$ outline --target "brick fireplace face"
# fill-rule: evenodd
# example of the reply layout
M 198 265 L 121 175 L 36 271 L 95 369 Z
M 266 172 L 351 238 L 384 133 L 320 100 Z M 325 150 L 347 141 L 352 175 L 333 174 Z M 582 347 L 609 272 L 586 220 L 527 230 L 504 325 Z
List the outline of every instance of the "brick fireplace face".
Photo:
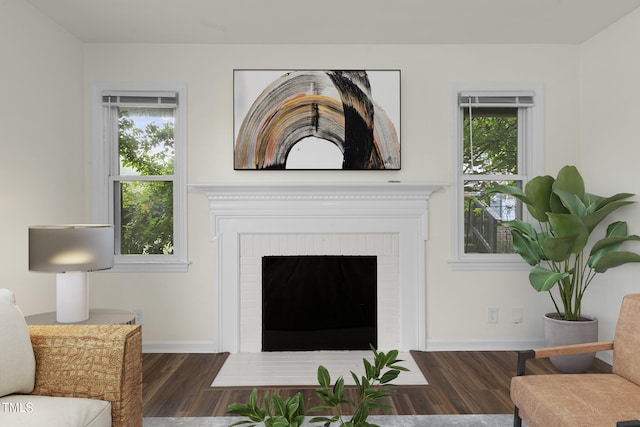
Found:
M 367 255 L 376 257 L 378 334 L 377 340 L 379 348 L 393 348 L 398 341 L 399 321 L 399 296 L 398 235 L 385 233 L 341 233 L 337 234 L 245 234 L 240 236 L 240 352 L 261 352 L 262 345 L 262 258 L 266 256 L 285 255 Z M 315 309 L 318 316 L 322 309 L 309 302 L 308 313 L 313 317 Z

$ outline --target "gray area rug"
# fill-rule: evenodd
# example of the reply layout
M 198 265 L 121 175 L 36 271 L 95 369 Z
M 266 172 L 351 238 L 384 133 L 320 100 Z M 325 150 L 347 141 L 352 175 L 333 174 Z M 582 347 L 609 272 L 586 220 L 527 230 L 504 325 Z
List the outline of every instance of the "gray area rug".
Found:
M 498 427 L 511 427 L 513 424 L 513 414 L 501 414 L 499 415 L 438 415 L 394 416 L 370 416 L 368 419 L 369 422 L 385 427 L 443 427 L 454 426 L 477 427 L 483 426 Z M 226 427 L 236 421 L 242 419 L 235 417 L 198 417 L 154 418 L 151 417 L 143 419 L 143 427 Z

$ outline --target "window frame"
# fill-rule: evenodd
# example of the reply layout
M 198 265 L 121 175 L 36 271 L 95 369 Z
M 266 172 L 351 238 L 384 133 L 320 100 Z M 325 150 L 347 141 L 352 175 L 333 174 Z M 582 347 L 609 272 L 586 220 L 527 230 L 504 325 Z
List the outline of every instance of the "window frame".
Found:
M 124 93 L 134 95 L 155 96 L 159 93 L 173 92 L 177 94 L 178 100 L 174 118 L 174 172 L 172 176 L 173 184 L 173 219 L 174 249 L 173 254 L 140 254 L 114 255 L 114 267 L 109 271 L 120 272 L 184 272 L 188 270 L 187 213 L 187 111 L 187 90 L 185 84 L 172 84 L 152 85 L 148 84 L 96 83 L 92 87 L 92 175 L 91 220 L 97 223 L 114 223 L 114 213 L 115 197 L 113 189 L 112 164 L 118 159 L 117 138 L 112 137 L 118 133 L 110 126 L 117 126 L 117 120 L 113 123 L 113 118 L 103 104 L 102 97 L 105 92 Z M 146 176 L 141 180 L 148 180 Z
M 474 175 L 463 175 L 462 167 L 463 161 L 463 131 L 464 109 L 458 105 L 460 93 L 471 93 L 484 96 L 512 95 L 519 92 L 529 92 L 533 94 L 534 106 L 518 108 L 518 151 L 519 173 L 508 177 L 523 181 L 523 187 L 530 178 L 544 173 L 544 152 L 543 93 L 541 84 L 504 84 L 471 83 L 453 85 L 451 90 L 452 148 L 451 156 L 452 160 L 451 233 L 451 250 L 450 263 L 453 270 L 516 270 L 525 269 L 529 267 L 518 254 L 464 254 L 464 181 L 473 179 Z M 493 176 L 487 175 L 479 175 L 485 178 L 504 179 L 504 175 Z M 523 209 L 523 219 L 527 220 L 529 216 L 527 210 Z

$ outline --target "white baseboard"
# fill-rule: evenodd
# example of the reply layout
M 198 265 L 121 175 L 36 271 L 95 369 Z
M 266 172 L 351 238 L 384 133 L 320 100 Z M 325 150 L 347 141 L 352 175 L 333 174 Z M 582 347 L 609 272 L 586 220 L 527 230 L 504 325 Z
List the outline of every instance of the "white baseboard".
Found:
M 192 341 L 154 341 L 150 342 L 143 342 L 142 347 L 142 352 L 145 353 L 214 353 L 218 352 L 216 344 L 212 342 L 200 341 L 190 342 Z
M 544 346 L 543 340 L 428 340 L 426 351 L 493 351 L 524 350 L 542 347 Z M 217 345 L 213 342 L 199 341 L 194 342 L 184 341 L 152 341 L 150 342 L 144 342 L 142 347 L 143 353 L 213 353 L 218 352 Z
M 427 346 L 426 351 L 505 351 L 526 350 L 535 348 L 544 347 L 544 341 L 541 339 L 530 339 L 526 340 L 427 340 Z
M 537 340 L 533 339 L 531 340 L 495 340 L 491 341 L 487 340 L 427 340 L 427 351 L 513 351 L 526 350 L 544 347 L 544 339 Z M 613 365 L 613 353 L 610 351 L 596 353 L 596 357 L 609 365 Z
M 608 351 L 604 352 L 600 352 L 596 353 L 596 357 L 601 360 L 609 364 L 609 365 L 613 365 L 613 352 L 611 351 Z

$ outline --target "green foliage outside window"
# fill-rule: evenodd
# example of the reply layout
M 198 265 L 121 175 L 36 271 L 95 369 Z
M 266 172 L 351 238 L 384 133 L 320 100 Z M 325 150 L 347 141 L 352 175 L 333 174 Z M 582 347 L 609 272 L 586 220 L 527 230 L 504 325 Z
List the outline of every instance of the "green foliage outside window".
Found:
M 475 108 L 471 115 L 465 110 L 463 125 L 463 174 L 474 176 L 473 180 L 464 181 L 465 253 L 505 253 L 512 252 L 510 234 L 501 232 L 501 220 L 505 218 L 512 219 L 508 215 L 519 215 L 514 207 L 515 201 L 499 200 L 485 193 L 486 189 L 495 185 L 499 182 L 484 176 L 491 175 L 499 175 L 506 176 L 518 174 L 518 117 L 516 108 Z M 517 185 L 516 181 L 509 185 Z
M 120 253 L 125 255 L 130 254 L 173 254 L 173 183 L 172 176 L 174 172 L 174 126 L 172 109 L 128 108 L 119 108 L 119 136 L 120 180 L 116 183 L 120 196 Z
M 518 146 L 518 133 L 517 110 L 512 108 L 510 113 L 495 109 L 483 109 L 482 115 L 478 110 L 474 110 L 474 115 L 472 121 L 466 114 L 464 120 L 464 140 L 463 174 L 517 174 Z

